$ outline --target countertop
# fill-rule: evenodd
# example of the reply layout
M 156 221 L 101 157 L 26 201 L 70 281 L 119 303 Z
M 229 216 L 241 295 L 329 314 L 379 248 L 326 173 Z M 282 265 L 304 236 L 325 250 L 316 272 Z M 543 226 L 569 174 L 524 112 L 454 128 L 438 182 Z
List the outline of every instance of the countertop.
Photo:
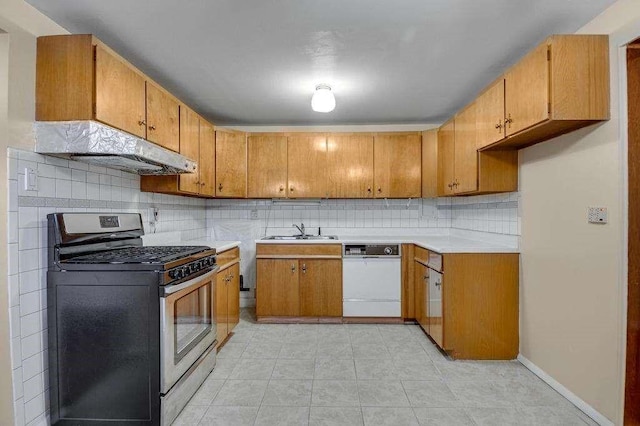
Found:
M 414 244 L 429 250 L 440 253 L 519 253 L 519 249 L 515 247 L 496 243 L 464 238 L 456 236 L 445 236 L 435 235 L 433 236 L 418 236 L 414 237 L 406 236 L 397 237 L 391 236 L 350 236 L 340 237 L 336 240 L 255 240 L 259 244 L 348 244 L 355 243 L 378 244 L 403 243 Z

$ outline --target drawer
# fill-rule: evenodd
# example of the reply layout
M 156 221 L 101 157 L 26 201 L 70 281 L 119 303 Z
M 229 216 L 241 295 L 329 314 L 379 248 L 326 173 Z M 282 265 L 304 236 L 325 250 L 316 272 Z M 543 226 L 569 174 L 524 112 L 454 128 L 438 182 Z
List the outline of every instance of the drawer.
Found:
M 239 247 L 234 248 L 230 249 L 217 254 L 216 257 L 216 262 L 222 269 L 226 265 L 240 260 L 240 256 Z
M 277 258 L 289 257 L 294 258 L 298 258 L 308 256 L 319 256 L 331 258 L 342 258 L 342 244 L 257 244 L 256 253 L 258 257 L 266 258 L 270 257 Z
M 414 258 L 424 264 L 428 263 L 429 255 L 429 251 L 426 249 L 418 246 L 414 246 Z

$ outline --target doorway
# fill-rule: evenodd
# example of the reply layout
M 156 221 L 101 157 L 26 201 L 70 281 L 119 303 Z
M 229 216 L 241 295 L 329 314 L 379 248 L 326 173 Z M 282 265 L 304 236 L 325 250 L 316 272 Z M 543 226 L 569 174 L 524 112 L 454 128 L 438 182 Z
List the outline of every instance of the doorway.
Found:
M 624 425 L 640 425 L 640 38 L 627 45 L 627 88 L 628 110 L 628 246 L 628 296 L 626 368 Z

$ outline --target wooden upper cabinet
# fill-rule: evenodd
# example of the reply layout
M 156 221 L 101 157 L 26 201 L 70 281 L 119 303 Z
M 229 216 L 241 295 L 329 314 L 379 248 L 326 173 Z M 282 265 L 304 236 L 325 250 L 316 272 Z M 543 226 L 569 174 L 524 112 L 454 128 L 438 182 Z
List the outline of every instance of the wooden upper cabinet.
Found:
M 253 134 L 248 136 L 247 140 L 248 150 L 247 154 L 248 172 L 248 198 L 277 198 L 286 197 L 287 193 L 287 136 L 282 134 Z
M 293 134 L 288 137 L 288 151 L 287 156 L 288 178 L 288 184 L 287 189 L 289 198 L 318 198 L 327 197 L 327 139 L 325 134 Z
M 199 169 L 199 181 L 200 188 L 199 193 L 206 196 L 215 197 L 215 159 L 216 155 L 215 150 L 215 133 L 214 126 L 207 122 L 201 119 L 199 125 L 199 159 L 198 163 Z
M 95 119 L 133 134 L 142 138 L 146 138 L 146 115 L 145 78 L 100 45 L 96 45 L 95 52 Z
M 376 198 L 421 198 L 421 137 L 420 133 L 396 134 L 375 134 L 374 139 L 374 193 Z
M 422 132 L 422 198 L 430 198 L 437 197 L 438 193 L 438 129 L 433 129 Z
M 233 131 L 221 130 L 216 130 L 215 148 L 216 152 L 216 164 L 215 168 L 216 184 L 216 196 L 226 198 L 243 198 L 247 196 L 247 142 L 246 133 Z
M 505 137 L 504 129 L 505 105 L 505 83 L 504 78 L 501 78 L 491 86 L 477 98 L 475 102 L 476 108 L 476 132 L 477 148 L 479 149 L 499 141 Z
M 454 192 L 459 193 L 464 193 L 476 191 L 478 187 L 478 156 L 476 144 L 476 107 L 474 102 L 455 117 L 454 144 Z
M 147 138 L 148 140 L 173 151 L 179 151 L 179 105 L 176 99 L 165 92 L 152 82 L 146 81 L 146 98 Z
M 455 138 L 455 120 L 451 119 L 440 127 L 438 134 L 438 163 L 437 186 L 437 194 L 441 196 L 454 195 L 454 188 L 453 184 L 455 179 L 454 168 Z
M 329 134 L 327 141 L 327 162 L 328 198 L 373 198 L 373 180 L 374 160 L 373 135 L 367 134 Z
M 197 160 L 200 158 L 200 118 L 194 111 L 184 106 L 180 106 L 180 153 L 189 158 Z M 183 174 L 179 176 L 179 191 L 195 194 L 198 194 L 200 190 L 200 181 L 199 170 L 201 166 L 199 163 L 197 173 L 187 174 Z
M 505 115 L 506 136 L 514 134 L 549 118 L 549 84 L 548 47 L 546 43 L 539 46 L 529 53 L 505 74 Z

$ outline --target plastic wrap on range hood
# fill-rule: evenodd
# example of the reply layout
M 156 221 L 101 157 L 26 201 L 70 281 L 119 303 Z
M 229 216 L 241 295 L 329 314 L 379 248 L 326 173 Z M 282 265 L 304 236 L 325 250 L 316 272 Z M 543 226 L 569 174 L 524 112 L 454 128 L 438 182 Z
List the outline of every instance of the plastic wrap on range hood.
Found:
M 166 149 L 140 138 L 95 121 L 66 121 L 62 122 L 35 122 L 36 147 L 35 151 L 41 154 L 50 155 L 122 170 L 143 175 L 169 175 L 187 173 L 195 173 L 197 169 L 196 162 L 180 154 Z

